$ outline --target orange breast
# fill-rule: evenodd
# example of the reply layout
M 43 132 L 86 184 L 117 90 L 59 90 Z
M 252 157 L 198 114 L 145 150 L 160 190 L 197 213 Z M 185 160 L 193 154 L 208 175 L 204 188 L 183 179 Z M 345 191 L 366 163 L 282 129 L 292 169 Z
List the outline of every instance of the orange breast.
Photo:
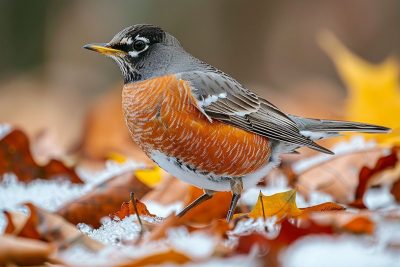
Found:
M 270 141 L 266 138 L 214 120 L 212 124 L 198 109 L 195 100 L 191 94 L 190 87 L 185 81 L 179 80 L 173 75 L 169 75 L 129 84 L 124 86 L 123 93 L 123 109 L 127 124 L 133 139 L 149 156 L 153 150 L 158 150 L 169 156 L 175 157 L 186 164 L 189 164 L 199 170 L 207 172 L 212 172 L 218 175 L 242 176 L 252 172 L 265 165 L 269 158 L 270 152 Z

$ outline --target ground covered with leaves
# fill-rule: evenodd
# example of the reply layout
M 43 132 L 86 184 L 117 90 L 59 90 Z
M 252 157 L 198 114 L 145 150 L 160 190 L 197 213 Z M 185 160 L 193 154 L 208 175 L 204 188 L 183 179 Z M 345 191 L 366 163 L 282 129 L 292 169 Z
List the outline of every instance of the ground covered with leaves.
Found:
M 255 187 L 244 192 L 231 223 L 224 221 L 232 194 L 225 192 L 217 193 L 212 199 L 188 212 L 183 218 L 173 215 L 203 192 L 170 176 L 133 153 L 138 148 L 132 147 L 130 154 L 104 152 L 103 146 L 128 148 L 126 144 L 110 144 L 111 134 L 100 136 L 93 120 L 83 146 L 84 156 L 77 158 L 65 156 L 62 160 L 49 158 L 44 145 L 36 146 L 23 131 L 6 124 L 0 126 L 0 265 L 95 266 L 144 266 L 148 265 L 225 266 L 333 266 L 400 266 L 400 149 L 398 142 L 400 120 L 394 111 L 399 108 L 398 81 L 398 65 L 392 59 L 380 65 L 371 65 L 354 56 L 330 34 L 321 36 L 321 44 L 333 59 L 351 93 L 348 103 L 347 119 L 371 122 L 393 127 L 392 134 L 384 136 L 355 136 L 336 139 L 329 144 L 335 155 L 307 154 L 284 157 L 281 166 L 266 177 Z M 377 87 L 386 98 L 381 101 L 372 91 Z

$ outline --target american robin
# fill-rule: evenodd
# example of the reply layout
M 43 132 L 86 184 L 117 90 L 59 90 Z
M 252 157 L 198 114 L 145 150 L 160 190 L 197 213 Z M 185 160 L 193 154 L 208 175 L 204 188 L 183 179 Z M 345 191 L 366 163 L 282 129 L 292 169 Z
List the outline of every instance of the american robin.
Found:
M 193 207 L 211 198 L 215 191 L 231 191 L 233 195 L 227 217 L 227 221 L 231 219 L 243 189 L 253 186 L 273 168 L 279 163 L 279 155 L 283 153 L 291 153 L 304 146 L 333 155 L 331 151 L 313 142 L 319 139 L 336 135 L 340 132 L 353 131 L 376 133 L 389 131 L 389 128 L 363 123 L 303 118 L 285 113 L 269 102 L 251 91 L 230 76 L 186 52 L 177 39 L 159 27 L 152 25 L 141 24 L 128 27 L 116 34 L 110 42 L 103 44 L 88 44 L 83 47 L 98 52 L 112 58 L 118 65 L 123 75 L 124 83 L 122 97 L 124 115 L 132 138 L 150 158 L 166 171 L 184 181 L 204 189 L 204 194 L 177 214 L 181 216 Z

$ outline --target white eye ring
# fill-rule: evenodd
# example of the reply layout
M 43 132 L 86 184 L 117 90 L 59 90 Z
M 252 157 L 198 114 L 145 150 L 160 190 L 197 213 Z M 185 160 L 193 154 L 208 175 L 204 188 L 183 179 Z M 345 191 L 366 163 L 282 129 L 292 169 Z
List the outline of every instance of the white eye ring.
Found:
M 148 49 L 149 45 L 148 45 L 150 42 L 148 38 L 142 37 L 138 35 L 138 36 L 135 37 L 135 41 L 133 43 L 133 51 L 128 52 L 129 55 L 133 57 L 138 57 L 139 54 L 144 51 Z M 145 45 L 142 49 L 139 49 L 135 48 L 135 44 L 139 43 L 139 42 Z

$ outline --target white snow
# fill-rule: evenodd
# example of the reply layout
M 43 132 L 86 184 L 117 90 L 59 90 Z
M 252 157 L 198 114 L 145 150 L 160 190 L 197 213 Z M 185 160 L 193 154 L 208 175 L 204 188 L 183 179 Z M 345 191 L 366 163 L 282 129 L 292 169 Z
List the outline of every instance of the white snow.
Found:
M 0 124 L 0 139 L 4 138 L 7 135 L 12 131 L 12 126 L 8 124 L 2 123 L 4 124 Z
M 108 218 L 103 219 L 101 227 L 97 229 L 94 229 L 87 225 L 83 223 L 76 225 L 79 229 L 90 237 L 106 245 L 121 245 L 126 242 L 136 240 L 139 236 L 140 230 L 140 226 L 137 220 L 136 215 L 132 215 L 122 220 L 115 220 Z
M 350 266 L 355 267 L 400 267 L 400 253 L 391 252 L 388 250 L 382 250 L 373 245 L 366 239 L 350 236 L 332 237 L 323 235 L 317 236 L 313 235 L 300 239 L 291 246 L 281 255 L 280 259 L 284 267 L 346 267 Z
M 390 192 L 390 190 L 389 186 L 385 185 L 384 185 L 379 188 L 369 188 L 365 193 L 363 200 L 368 209 L 375 210 L 381 208 L 388 208 L 392 207 L 396 205 L 395 200 L 393 196 Z
M 91 172 L 81 169 L 77 170 L 79 176 L 87 183 L 83 184 L 74 184 L 68 181 L 62 180 L 47 180 L 37 179 L 29 183 L 19 182 L 14 174 L 5 174 L 0 184 L 0 210 L 6 209 L 9 210 L 19 210 L 18 205 L 27 202 L 31 202 L 40 207 L 51 211 L 55 211 L 66 203 L 81 196 L 90 191 L 96 186 L 111 178 L 121 174 L 132 171 L 144 166 L 133 161 L 128 160 L 123 164 L 111 161 L 107 162 L 104 169 L 98 172 Z M 0 212 L 0 233 L 4 232 L 5 222 L 5 217 Z
M 214 252 L 217 245 L 217 239 L 214 237 L 206 234 L 202 232 L 197 232 L 189 233 L 187 229 L 183 227 L 173 228 L 168 231 L 168 238 L 169 242 L 173 248 L 177 251 L 189 256 L 193 259 L 197 260 L 210 258 Z

